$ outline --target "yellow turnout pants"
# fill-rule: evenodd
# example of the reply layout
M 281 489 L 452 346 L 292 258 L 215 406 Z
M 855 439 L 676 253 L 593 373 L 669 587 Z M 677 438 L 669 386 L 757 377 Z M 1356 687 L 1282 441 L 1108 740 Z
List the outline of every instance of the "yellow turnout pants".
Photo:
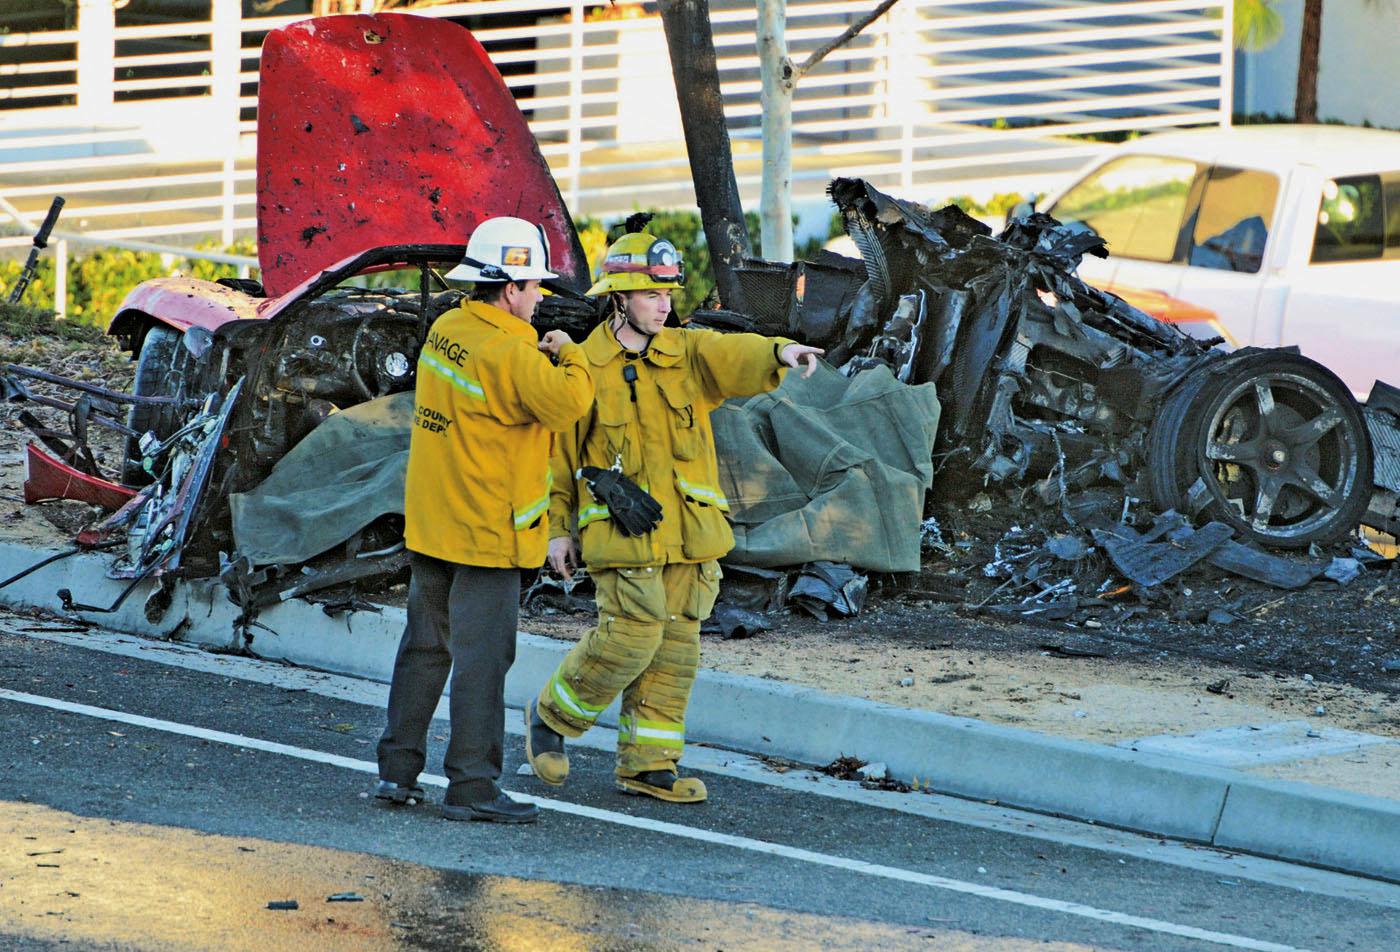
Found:
M 628 777 L 648 770 L 674 770 L 684 748 L 684 716 L 699 662 L 699 630 L 702 621 L 709 616 L 717 596 L 721 571 L 717 562 L 593 570 L 599 621 L 568 654 L 542 689 L 536 708 L 545 722 L 563 736 L 576 737 L 587 731 L 620 691 L 622 696 L 617 753 L 617 774 Z

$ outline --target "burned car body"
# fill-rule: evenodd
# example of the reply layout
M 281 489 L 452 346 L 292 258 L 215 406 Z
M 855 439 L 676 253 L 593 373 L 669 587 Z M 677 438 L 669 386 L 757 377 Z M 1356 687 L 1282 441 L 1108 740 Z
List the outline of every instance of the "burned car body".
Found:
M 262 280 L 167 278 L 146 281 L 127 295 L 107 328 L 138 360 L 134 394 L 84 394 L 130 442 L 121 480 L 141 492 L 79 541 L 92 545 L 123 528 L 133 540 L 112 574 L 137 579 L 174 571 L 206 576 L 229 571 L 228 495 L 258 484 L 291 447 L 336 410 L 414 388 L 418 351 L 433 319 L 462 299 L 436 273 L 460 261 L 468 234 L 483 219 L 508 213 L 540 223 L 549 242 L 555 279 L 541 315 L 550 326 L 587 326 L 595 307 L 578 292 L 587 286 L 588 267 L 568 212 L 523 116 L 485 52 L 466 29 L 438 20 L 393 13 L 304 20 L 271 32 L 264 43 L 259 87 L 258 246 Z M 363 288 L 365 275 L 407 269 L 416 271 L 418 288 Z M 103 475 L 75 448 L 52 444 L 64 465 L 90 478 Z M 366 551 L 393 547 L 398 528 L 390 522 L 356 545 Z
M 128 295 L 109 328 L 138 358 L 135 395 L 112 395 L 99 408 L 109 420 L 129 401 L 127 483 L 141 491 L 80 542 L 95 546 L 125 528 L 128 542 L 112 573 L 138 581 L 163 574 L 220 575 L 249 613 L 274 601 L 359 578 L 392 574 L 406 563 L 398 521 L 385 517 L 361 528 L 317 566 L 261 565 L 238 553 L 228 500 L 260 484 L 287 453 L 338 411 L 412 390 L 419 347 L 433 319 L 461 299 L 435 272 L 460 259 L 475 223 L 501 213 L 543 223 L 557 274 L 534 324 L 583 336 L 599 318 L 597 303 L 580 295 L 589 280 L 586 260 L 555 183 L 510 93 L 471 34 L 441 21 L 384 13 L 304 21 L 269 34 L 261 61 L 258 230 L 263 283 L 166 278 L 147 282 Z M 1295 549 L 1351 533 L 1369 505 L 1371 522 L 1394 531 L 1400 482 L 1392 446 L 1372 464 L 1372 445 L 1396 435 L 1398 403 L 1362 410 L 1325 368 L 1288 351 L 1221 352 L 1080 281 L 1074 272 L 1083 254 L 1105 254 L 1102 242 L 1038 214 L 1012 223 L 1000 236 L 952 207 L 936 211 L 888 196 L 859 180 L 838 178 L 829 189 L 862 259 L 829 255 L 789 265 L 752 260 L 739 274 L 750 312 L 697 311 L 696 325 L 779 333 L 819 346 L 847 374 L 885 365 L 904 383 L 934 385 L 943 412 L 935 454 L 952 492 L 989 481 L 1026 482 L 1073 521 L 1073 493 L 1107 482 L 1160 511 L 1175 509 L 1199 522 L 1220 521 L 1245 541 Z M 357 285 L 367 273 L 416 269 L 418 288 L 372 289 Z
M 1345 536 L 1370 508 L 1370 521 L 1392 532 L 1397 526 L 1384 500 L 1394 498 L 1394 468 L 1372 467 L 1372 436 L 1385 426 L 1377 409 L 1366 417 L 1334 373 L 1293 351 L 1250 349 L 1227 354 L 1081 281 L 1074 273 L 1083 254 L 1107 255 L 1102 239 L 1038 214 L 1012 221 L 999 236 L 952 205 L 936 212 L 886 195 L 860 180 L 837 179 L 829 191 L 863 259 L 859 266 L 833 255 L 789 267 L 756 261 L 741 273 L 748 300 L 759 305 L 748 324 L 823 345 L 848 374 L 881 363 L 907 383 L 935 383 L 945 412 L 940 438 L 942 463 L 960 476 L 944 486 L 1033 479 L 1044 502 L 1062 501 L 1071 491 L 1109 481 L 1161 511 L 1176 509 L 1199 521 L 1220 520 L 1249 542 L 1298 549 Z M 712 315 L 713 324 L 734 325 L 723 315 Z

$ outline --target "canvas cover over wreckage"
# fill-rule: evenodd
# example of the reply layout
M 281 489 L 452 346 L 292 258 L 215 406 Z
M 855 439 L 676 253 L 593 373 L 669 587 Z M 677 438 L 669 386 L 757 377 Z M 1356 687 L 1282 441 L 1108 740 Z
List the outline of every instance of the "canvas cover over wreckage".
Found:
M 730 561 L 764 567 L 788 566 L 823 560 L 847 563 L 868 571 L 913 572 L 920 565 L 920 524 L 925 492 L 932 478 L 931 453 L 940 410 L 932 386 L 903 386 L 884 370 L 847 378 L 826 367 L 810 380 L 792 373 L 777 392 L 724 404 L 713 416 L 723 489 L 730 502 L 736 542 Z M 236 552 L 255 566 L 303 563 L 341 544 L 381 516 L 403 514 L 405 470 L 413 412 L 413 394 L 403 393 L 362 404 L 334 416 L 296 446 L 258 487 L 230 498 Z

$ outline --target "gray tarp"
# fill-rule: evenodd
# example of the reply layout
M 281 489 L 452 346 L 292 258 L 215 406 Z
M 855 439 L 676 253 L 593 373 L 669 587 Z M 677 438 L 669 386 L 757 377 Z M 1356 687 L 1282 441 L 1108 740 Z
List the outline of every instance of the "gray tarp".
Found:
M 415 394 L 407 392 L 371 401 L 334 414 L 293 447 L 261 484 L 249 492 L 230 496 L 236 550 L 257 565 L 299 563 L 333 548 L 383 514 L 403 514 L 405 473 Z
M 790 566 L 820 560 L 844 562 L 869 571 L 918 571 L 920 564 L 920 528 L 924 496 L 932 478 L 931 456 L 940 410 L 933 384 L 910 386 L 898 382 L 886 368 L 874 368 L 847 379 L 823 364 L 809 380 L 792 371 L 777 392 L 729 402 L 712 413 L 723 490 L 730 502 L 737 546 L 725 561 L 764 567 Z
M 821 560 L 843 562 L 872 571 L 917 571 L 923 498 L 932 476 L 931 451 L 940 409 L 932 385 L 906 386 L 881 367 L 848 379 L 823 365 L 809 381 L 792 372 L 775 393 L 727 403 L 712 414 L 723 488 L 730 501 L 737 545 L 729 560 L 757 566 L 786 566 Z M 334 547 L 381 515 L 403 512 L 404 477 L 414 397 L 409 392 L 373 401 L 336 413 L 300 442 L 255 490 L 230 497 L 236 550 L 258 565 L 299 563 Z

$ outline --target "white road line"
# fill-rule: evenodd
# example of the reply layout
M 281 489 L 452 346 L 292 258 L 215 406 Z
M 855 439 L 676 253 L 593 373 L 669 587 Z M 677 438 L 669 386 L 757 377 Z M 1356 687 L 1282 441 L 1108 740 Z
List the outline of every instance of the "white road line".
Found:
M 536 804 L 542 809 L 637 829 L 912 884 L 921 885 L 992 900 L 1241 949 L 1263 952 L 1305 952 L 1296 947 L 1203 929 L 990 886 L 926 874 L 744 837 L 680 825 L 512 791 L 515 798 Z M 181 735 L 246 749 L 259 750 L 377 776 L 377 763 L 220 731 L 0 688 L 0 699 Z M 446 788 L 447 779 L 436 775 L 420 775 L 420 783 Z
M 748 782 L 956 824 L 1190 869 L 1225 878 L 1242 879 L 1400 909 L 1400 887 L 1345 874 L 1188 844 L 936 794 L 910 794 L 868 789 L 805 769 L 779 773 L 755 756 L 692 744 L 686 751 L 686 763 L 695 769 Z M 0 619 L 0 632 L 295 691 L 303 691 L 345 702 L 383 709 L 388 700 L 386 683 L 229 654 L 215 654 L 202 648 L 94 629 L 84 632 L 31 630 L 41 623 L 23 618 L 30 630 L 21 630 Z M 599 729 L 570 742 L 574 746 L 610 751 L 615 750 L 615 731 Z M 512 735 L 524 734 L 518 713 L 512 713 L 505 724 Z M 434 716 L 447 720 L 445 697 Z

